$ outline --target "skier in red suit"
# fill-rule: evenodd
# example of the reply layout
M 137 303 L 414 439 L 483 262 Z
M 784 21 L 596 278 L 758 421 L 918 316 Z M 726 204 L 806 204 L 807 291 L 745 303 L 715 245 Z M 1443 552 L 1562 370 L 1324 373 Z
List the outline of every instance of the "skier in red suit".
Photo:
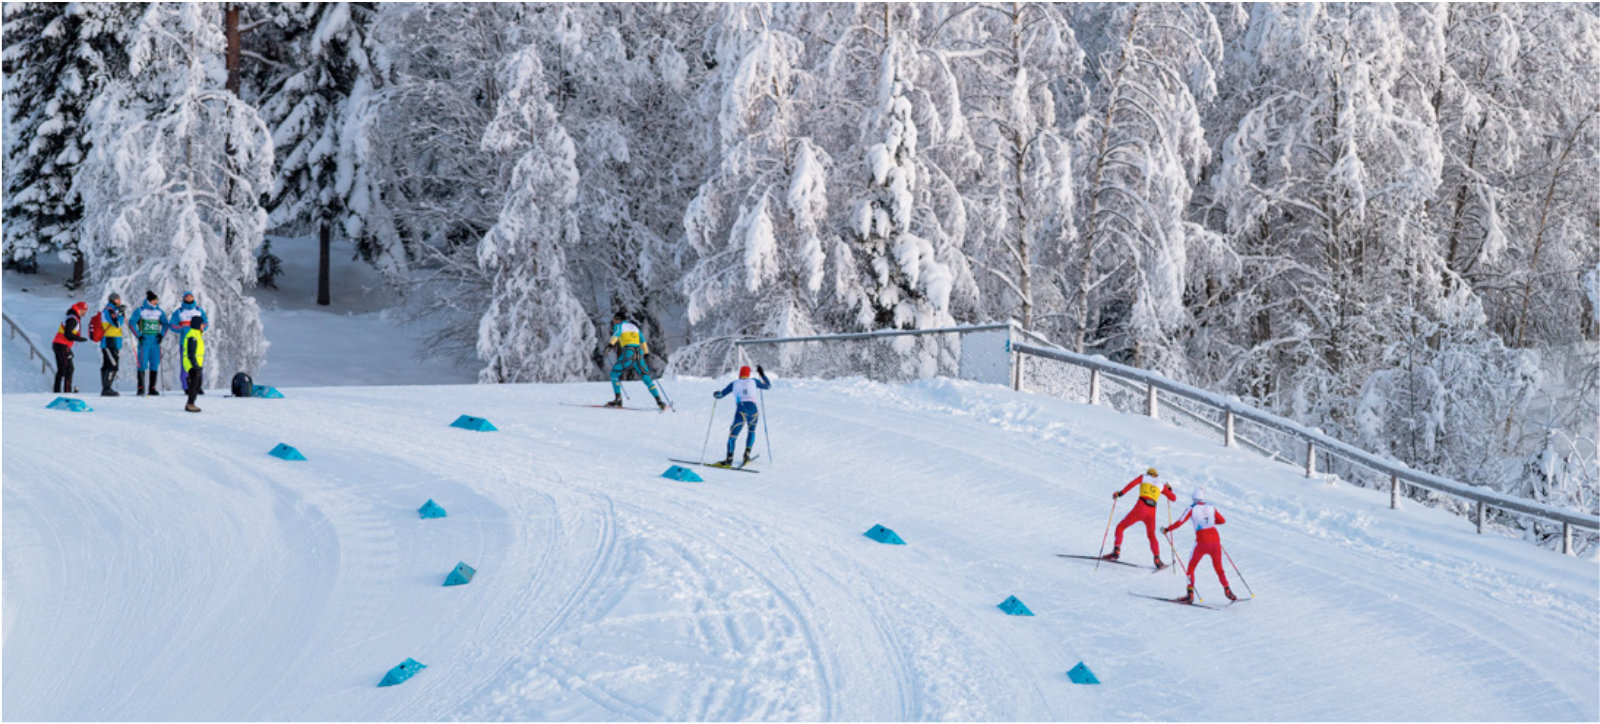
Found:
M 1192 518 L 1195 530 L 1196 543 L 1188 565 L 1188 589 L 1183 601 L 1192 603 L 1195 596 L 1194 573 L 1200 557 L 1209 555 L 1218 578 L 1223 586 L 1225 594 L 1230 601 L 1238 599 L 1230 589 L 1221 561 L 1222 551 L 1217 526 L 1226 522 L 1220 511 L 1206 501 L 1206 494 L 1203 488 L 1195 488 L 1191 505 L 1173 525 L 1161 528 L 1163 533 L 1177 528 Z
M 1113 495 L 1114 500 L 1129 492 L 1135 487 L 1139 487 L 1139 497 L 1129 514 L 1117 525 L 1113 551 L 1105 556 L 1105 560 L 1118 560 L 1125 529 L 1136 523 L 1144 523 L 1154 558 L 1155 568 L 1160 569 L 1166 565 L 1161 561 L 1159 544 L 1156 534 L 1156 509 L 1158 497 L 1163 496 L 1175 502 L 1176 497 L 1170 486 L 1164 485 L 1158 488 L 1155 482 L 1147 481 L 1147 477 L 1153 479 L 1158 477 L 1157 469 L 1149 468 L 1144 475 L 1137 477 Z

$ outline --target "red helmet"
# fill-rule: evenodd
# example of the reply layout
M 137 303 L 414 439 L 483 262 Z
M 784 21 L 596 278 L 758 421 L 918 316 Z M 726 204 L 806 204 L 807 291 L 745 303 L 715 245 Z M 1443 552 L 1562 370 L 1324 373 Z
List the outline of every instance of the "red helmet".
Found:
M 739 371 L 740 378 L 746 378 L 750 377 L 751 373 L 751 368 L 748 366 L 742 366 Z
M 71 306 L 71 310 L 78 312 L 80 316 L 87 311 L 88 306 L 87 306 L 86 302 L 80 301 Z

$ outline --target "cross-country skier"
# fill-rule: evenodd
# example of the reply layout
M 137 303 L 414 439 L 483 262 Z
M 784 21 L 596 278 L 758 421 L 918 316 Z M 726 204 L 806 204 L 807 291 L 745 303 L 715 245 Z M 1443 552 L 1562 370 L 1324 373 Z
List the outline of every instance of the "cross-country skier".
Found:
M 186 338 L 186 334 L 193 320 L 198 318 L 209 328 L 208 319 L 204 310 L 197 306 L 195 294 L 190 291 L 185 291 L 182 297 L 182 305 L 169 316 L 169 326 L 178 338 L 180 346 L 180 359 L 186 359 L 183 347 Z M 179 371 L 181 388 L 185 390 L 189 389 L 187 381 L 186 364 Z M 198 394 L 204 394 L 203 390 Z
M 1216 574 L 1224 589 L 1224 593 L 1230 601 L 1237 599 L 1229 586 L 1221 561 L 1222 550 L 1216 526 L 1226 522 L 1221 512 L 1208 502 L 1203 488 L 1196 488 L 1192 495 L 1192 503 L 1182 516 L 1170 526 L 1161 528 L 1163 533 L 1179 527 L 1192 518 L 1195 531 L 1196 543 L 1188 565 L 1188 589 L 1183 601 L 1192 603 L 1195 595 L 1194 573 L 1200 557 L 1210 555 Z
M 205 353 L 205 343 L 203 337 L 206 321 L 203 316 L 196 316 L 191 319 L 187 330 L 181 338 L 182 365 L 187 383 L 187 403 L 184 409 L 189 412 L 202 412 L 195 404 L 196 396 L 201 393 L 203 382 L 203 368 Z
M 146 300 L 131 316 L 132 325 L 137 336 L 137 392 L 138 396 L 151 395 L 159 395 L 156 382 L 161 358 L 160 346 L 169 327 L 167 314 L 159 307 L 159 299 L 154 291 L 147 291 Z M 146 371 L 149 377 L 147 388 Z
M 659 390 L 652 377 L 644 357 L 648 354 L 648 343 L 644 340 L 640 328 L 619 311 L 613 317 L 613 331 L 607 346 L 618 346 L 618 356 L 610 372 L 610 378 L 614 393 L 613 401 L 606 403 L 606 407 L 623 407 L 621 376 L 629 370 L 637 371 L 661 410 L 667 410 L 667 404 L 662 400 Z
M 79 391 L 73 385 L 74 364 L 72 348 L 75 342 L 90 341 L 81 334 L 82 319 L 88 308 L 86 302 L 79 301 L 70 308 L 52 343 L 52 348 L 56 362 L 56 374 L 53 384 L 53 392 L 58 393 L 75 393 Z
M 748 433 L 742 465 L 749 463 L 753 456 L 752 450 L 756 435 L 756 424 L 759 417 L 756 389 L 770 389 L 770 382 L 759 364 L 756 369 L 760 379 L 751 379 L 751 369 L 747 366 L 740 367 L 739 379 L 731 382 L 721 390 L 714 393 L 715 398 L 719 399 L 732 393 L 736 401 L 736 414 L 729 433 L 726 458 L 717 465 L 732 466 L 737 439 L 742 427 L 748 425 Z
M 1163 484 L 1159 489 L 1155 483 L 1145 478 L 1159 478 L 1156 468 L 1149 468 L 1144 475 L 1138 477 L 1131 481 L 1123 488 L 1113 494 L 1114 501 L 1137 486 L 1139 490 L 1139 497 L 1133 508 L 1123 520 L 1116 527 L 1113 551 L 1105 556 L 1105 560 L 1118 560 L 1125 529 L 1136 523 L 1144 523 L 1154 559 L 1155 566 L 1158 570 L 1166 566 L 1161 559 L 1159 542 L 1156 535 L 1156 524 L 1155 520 L 1158 497 L 1164 496 L 1173 501 L 1177 501 L 1171 486 Z
M 127 316 L 127 307 L 123 305 L 119 294 L 114 292 L 109 295 L 107 305 L 99 314 L 99 320 L 103 331 L 100 341 L 100 347 L 102 355 L 101 378 L 102 382 L 102 396 L 121 396 L 113 387 L 120 365 L 120 353 L 122 349 L 123 329 Z

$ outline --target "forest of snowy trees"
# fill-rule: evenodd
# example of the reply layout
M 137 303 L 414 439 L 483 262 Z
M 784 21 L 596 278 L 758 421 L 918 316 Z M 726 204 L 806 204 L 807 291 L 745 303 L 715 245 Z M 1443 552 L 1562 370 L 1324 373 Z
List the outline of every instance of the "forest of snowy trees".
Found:
M 74 282 L 89 290 L 194 289 L 208 302 L 222 371 L 258 367 L 267 349 L 250 288 L 282 273 L 268 236 L 310 236 L 373 263 L 415 310 L 451 318 L 455 344 L 477 356 L 483 382 L 597 379 L 611 311 L 624 308 L 650 332 L 659 357 L 727 337 L 931 327 L 1012 318 L 1070 349 L 1094 352 L 1246 399 L 1422 469 L 1585 510 L 1600 510 L 1595 452 L 1600 402 L 1600 19 L 1593 4 L 706 4 L 6 3 L 4 12 L 5 118 L 4 264 L 27 273 L 47 254 L 76 265 Z

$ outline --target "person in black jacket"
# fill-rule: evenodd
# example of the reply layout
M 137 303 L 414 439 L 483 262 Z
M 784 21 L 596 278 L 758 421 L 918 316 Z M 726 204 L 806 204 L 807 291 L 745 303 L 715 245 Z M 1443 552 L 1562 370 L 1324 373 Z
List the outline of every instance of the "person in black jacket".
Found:
M 191 321 L 187 330 L 181 339 L 182 366 L 186 377 L 188 395 L 185 411 L 198 413 L 202 411 L 194 403 L 202 385 L 205 344 L 202 334 L 206 325 L 204 318 L 196 316 Z
M 79 301 L 70 308 L 52 343 L 52 348 L 56 361 L 56 374 L 53 385 L 53 392 L 69 394 L 79 392 L 73 385 L 74 362 L 72 349 L 74 342 L 90 341 L 80 333 L 82 319 L 88 308 L 86 302 Z

